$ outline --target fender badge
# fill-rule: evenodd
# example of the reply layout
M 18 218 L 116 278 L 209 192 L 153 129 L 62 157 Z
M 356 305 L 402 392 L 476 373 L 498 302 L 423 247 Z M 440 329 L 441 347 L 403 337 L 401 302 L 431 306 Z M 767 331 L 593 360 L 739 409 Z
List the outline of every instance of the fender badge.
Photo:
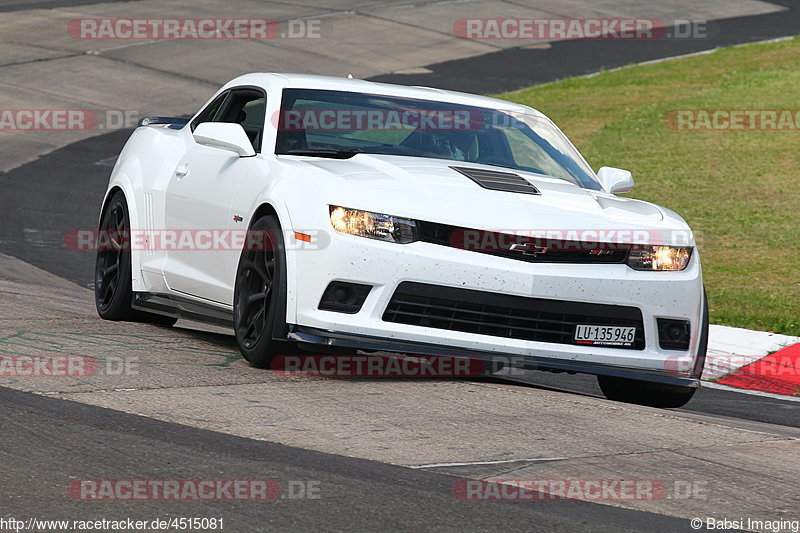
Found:
M 238 215 L 234 215 L 233 217 L 233 221 L 236 222 L 242 222 L 243 220 L 243 218 L 242 217 Z

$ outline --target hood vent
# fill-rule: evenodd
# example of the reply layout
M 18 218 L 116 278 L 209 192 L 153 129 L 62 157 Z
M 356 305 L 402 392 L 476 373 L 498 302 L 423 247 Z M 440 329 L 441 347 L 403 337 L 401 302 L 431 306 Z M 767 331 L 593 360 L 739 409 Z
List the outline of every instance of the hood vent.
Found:
M 508 192 L 539 195 L 541 194 L 539 190 L 527 180 L 518 174 L 507 172 L 502 172 L 482 169 L 452 166 L 450 168 L 466 176 L 485 189 Z

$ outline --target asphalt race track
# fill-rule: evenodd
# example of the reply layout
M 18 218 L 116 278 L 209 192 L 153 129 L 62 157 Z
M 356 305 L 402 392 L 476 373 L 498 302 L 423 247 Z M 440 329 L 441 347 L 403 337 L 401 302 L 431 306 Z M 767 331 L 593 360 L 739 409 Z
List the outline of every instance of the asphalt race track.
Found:
M 795 487 L 799 472 L 794 445 L 800 434 L 800 402 L 705 388 L 683 409 L 665 411 L 604 401 L 593 377 L 529 372 L 524 384 L 490 380 L 291 380 L 250 368 L 240 358 L 227 332 L 181 323 L 175 328 L 101 322 L 92 311 L 92 253 L 69 251 L 64 245 L 64 229 L 94 229 L 109 173 L 130 130 L 119 130 L 69 144 L 0 176 L 0 352 L 30 355 L 52 352 L 85 354 L 104 362 L 112 356 L 133 357 L 141 369 L 136 376 L 100 375 L 48 383 L 0 377 L 0 457 L 0 507 L 7 516 L 55 519 L 225 517 L 225 531 L 498 531 L 691 532 L 688 517 L 765 515 L 761 518 L 799 518 L 800 500 L 780 487 Z M 481 92 L 496 92 L 643 61 L 796 34 L 800 25 L 800 1 L 779 0 L 787 11 L 719 20 L 710 25 L 710 39 L 698 40 L 560 42 L 533 48 L 505 50 L 432 64 L 416 73 L 380 74 L 373 80 Z M 649 502 L 462 502 L 452 494 L 456 479 L 490 477 L 559 479 L 627 477 L 701 483 L 708 494 L 675 502 L 676 495 Z M 309 479 L 320 487 L 319 498 L 280 498 L 271 502 L 87 502 L 68 497 L 66 487 L 74 479 L 134 479 L 272 479 L 282 485 Z M 0 11 L 94 4 L 52 0 L 44 2 L 9 1 Z
M 454 60 L 426 66 L 430 73 L 400 73 L 381 75 L 371 78 L 377 81 L 410 85 L 422 85 L 475 93 L 497 93 L 570 77 L 588 74 L 636 63 L 704 51 L 719 47 L 795 35 L 800 24 L 800 3 L 795 0 L 779 0 L 770 3 L 788 7 L 791 10 L 756 16 L 735 17 L 708 22 L 707 38 L 701 39 L 663 40 L 643 40 L 632 43 L 619 40 L 603 40 L 588 42 L 576 40 L 552 43 L 544 47 L 524 47 L 507 49 L 478 57 Z
M 36 441 L 38 450 L 5 465 L 1 476 L 6 490 L 21 478 L 30 480 L 15 496 L 26 501 L 26 514 L 55 520 L 85 514 L 86 502 L 74 501 L 53 507 L 53 501 L 63 501 L 62 480 L 75 476 L 106 478 L 110 471 L 121 477 L 160 479 L 166 470 L 174 477 L 215 478 L 223 471 L 226 478 L 312 480 L 320 483 L 319 499 L 284 499 L 259 504 L 221 502 L 211 503 L 181 502 L 165 513 L 163 502 L 132 502 L 115 504 L 112 516 L 148 520 L 163 516 L 225 516 L 225 531 L 378 531 L 390 524 L 395 531 L 472 531 L 515 530 L 523 523 L 529 531 L 664 532 L 680 531 L 686 520 L 610 506 L 572 501 L 550 502 L 542 506 L 513 501 L 491 507 L 462 502 L 452 497 L 452 476 L 295 448 L 177 425 L 62 400 L 55 400 L 4 388 L 0 390 L 0 418 L 6 433 L 4 440 Z M 94 513 L 112 519 L 111 512 L 92 509 Z

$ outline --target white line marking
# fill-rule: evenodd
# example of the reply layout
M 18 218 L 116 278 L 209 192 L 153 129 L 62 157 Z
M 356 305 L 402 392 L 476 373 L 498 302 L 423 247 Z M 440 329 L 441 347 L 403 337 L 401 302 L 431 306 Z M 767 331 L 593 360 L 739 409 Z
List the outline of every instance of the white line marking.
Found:
M 437 463 L 414 466 L 410 466 L 407 468 L 417 469 L 441 467 L 454 467 L 461 466 L 484 465 L 501 464 L 521 462 L 534 462 L 555 461 L 564 460 L 567 458 L 559 457 L 554 458 L 535 458 L 527 459 L 507 460 L 485 461 L 454 463 Z
M 800 402 L 800 397 L 795 397 L 777 394 L 758 391 L 733 387 L 713 382 L 704 382 L 702 384 L 702 388 L 711 388 L 733 392 L 765 397 L 793 402 Z

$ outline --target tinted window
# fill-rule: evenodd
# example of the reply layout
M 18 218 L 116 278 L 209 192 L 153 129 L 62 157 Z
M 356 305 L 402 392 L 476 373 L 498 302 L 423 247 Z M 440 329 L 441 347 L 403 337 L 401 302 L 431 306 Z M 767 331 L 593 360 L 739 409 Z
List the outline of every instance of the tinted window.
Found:
M 261 140 L 263 133 L 265 114 L 266 100 L 263 92 L 253 89 L 234 89 L 218 116 L 215 120 L 219 122 L 236 123 L 241 125 L 251 142 L 255 151 L 260 153 Z
M 522 170 L 562 179 L 588 189 L 601 190 L 592 171 L 558 128 L 547 119 L 532 113 L 463 105 L 445 102 L 352 92 L 305 89 L 284 89 L 276 143 L 276 154 L 337 150 L 434 158 L 479 163 Z
M 191 123 L 191 130 L 194 131 L 199 124 L 212 121 L 228 95 L 228 92 L 226 91 L 213 100 Z

